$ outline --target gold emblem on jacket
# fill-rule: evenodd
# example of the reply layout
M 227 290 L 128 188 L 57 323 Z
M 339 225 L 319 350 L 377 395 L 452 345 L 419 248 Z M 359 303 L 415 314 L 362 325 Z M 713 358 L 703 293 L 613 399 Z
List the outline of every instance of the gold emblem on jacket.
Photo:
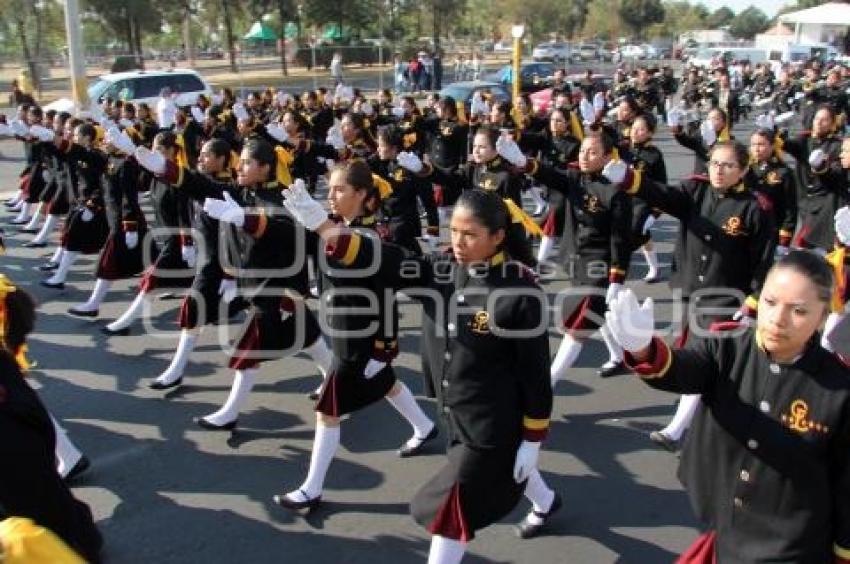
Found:
M 765 178 L 766 183 L 774 185 L 780 183 L 781 181 L 780 177 L 777 171 L 773 170 L 768 173 Z
M 727 235 L 732 236 L 738 236 L 743 234 L 741 217 L 736 216 L 730 216 L 723 225 L 722 229 Z
M 599 211 L 601 207 L 600 202 L 598 196 L 590 195 L 585 197 L 585 208 L 588 213 L 595 213 Z
M 486 311 L 479 311 L 474 316 L 470 324 L 471 332 L 482 335 L 490 333 L 489 322 L 489 313 Z
M 824 433 L 828 433 L 829 429 L 827 425 L 817 422 L 809 418 L 809 408 L 806 402 L 801 399 L 797 399 L 792 402 L 788 413 L 781 416 L 782 422 L 788 426 L 788 428 L 801 434 L 810 431 L 814 431 Z

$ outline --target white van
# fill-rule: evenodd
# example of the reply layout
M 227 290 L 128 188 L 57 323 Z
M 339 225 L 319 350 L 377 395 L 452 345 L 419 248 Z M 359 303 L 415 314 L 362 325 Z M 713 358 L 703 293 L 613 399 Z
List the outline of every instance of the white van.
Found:
M 821 43 L 822 44 L 790 44 L 780 47 L 767 49 L 769 60 L 774 68 L 784 64 L 801 65 L 813 57 L 819 57 L 825 62 L 835 58 L 839 55 L 838 51 L 830 45 Z
M 151 105 L 155 104 L 164 88 L 169 88 L 176 96 L 175 102 L 178 106 L 195 105 L 199 94 L 211 96 L 213 91 L 211 87 L 197 72 L 187 69 L 175 69 L 156 71 L 132 71 L 103 75 L 87 89 L 91 102 L 101 103 L 105 98 L 128 101 L 135 104 L 144 103 Z

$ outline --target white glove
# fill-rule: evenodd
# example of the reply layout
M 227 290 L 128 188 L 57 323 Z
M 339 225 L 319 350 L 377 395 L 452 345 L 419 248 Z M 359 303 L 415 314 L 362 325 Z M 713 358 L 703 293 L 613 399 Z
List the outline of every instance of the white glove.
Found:
M 834 225 L 837 239 L 844 245 L 850 245 L 850 206 L 846 206 L 839 209 L 834 216 Z
M 92 211 L 87 207 L 85 207 L 82 212 L 80 217 L 83 222 L 86 223 L 91 222 L 94 217 L 94 215 Z
M 267 133 L 277 141 L 282 143 L 288 141 L 288 134 L 284 128 L 276 124 L 268 124 L 266 128 Z
M 246 121 L 251 117 L 245 108 L 243 103 L 238 102 L 233 105 L 232 110 L 234 116 L 238 122 Z
M 238 227 L 244 226 L 245 214 L 244 209 L 232 198 L 228 192 L 224 192 L 224 200 L 209 198 L 204 199 L 203 210 L 212 218 L 232 224 Z
M 7 124 L 1 123 L 0 124 L 0 136 L 11 136 L 12 132 L 10 128 Z
M 399 153 L 396 160 L 400 166 L 417 175 L 423 169 L 423 164 L 420 158 L 415 153 L 403 151 Z
M 53 141 L 54 136 L 54 132 L 49 129 L 39 125 L 35 125 L 30 128 L 30 134 L 42 142 L 49 142 Z
M 739 309 L 732 315 L 732 320 L 746 326 L 752 326 L 756 320 L 748 315 L 745 315 L 743 310 Z
M 536 442 L 523 440 L 517 451 L 513 473 L 514 480 L 519 483 L 527 480 L 533 470 L 537 468 L 540 448 L 540 442 Z
M 794 98 L 796 100 L 802 99 L 805 95 L 805 93 L 801 91 L 799 91 L 795 93 Z
M 790 252 L 790 248 L 787 246 L 781 245 L 777 245 L 775 251 L 777 256 L 781 258 L 785 256 Z
M 784 123 L 794 118 L 796 112 L 791 111 L 785 112 L 774 117 L 774 124 L 779 125 Z
M 332 93 L 328 92 L 329 93 L 326 93 L 323 100 L 325 105 L 330 107 L 334 105 L 334 96 Z
M 642 234 L 647 234 L 655 223 L 656 219 L 654 215 L 650 214 L 645 221 L 645 222 L 642 228 Z
M 133 155 L 136 147 L 126 131 L 122 131 L 113 139 L 111 144 L 122 152 L 128 155 Z
M 181 245 L 181 257 L 183 261 L 187 264 L 189 268 L 194 268 L 197 260 L 197 251 L 195 245 Z
M 158 104 L 157 109 L 157 121 L 161 129 L 168 129 L 174 126 L 177 109 L 173 101 L 165 99 L 161 99 Z
M 229 303 L 235 299 L 237 292 L 237 284 L 235 279 L 229 278 L 222 278 L 218 291 L 218 293 L 224 302 Z
M 344 149 L 346 145 L 341 132 L 339 126 L 335 125 L 329 129 L 326 138 L 326 143 L 332 146 L 335 150 L 340 150 Z
M 436 252 L 439 248 L 440 240 L 438 237 L 427 234 L 423 234 L 421 239 L 428 249 L 428 252 L 432 253 Z
M 609 180 L 612 184 L 619 185 L 624 181 L 628 170 L 628 166 L 624 161 L 617 159 L 612 159 L 602 168 L 602 175 Z
M 525 167 L 527 163 L 527 159 L 515 141 L 508 136 L 502 135 L 497 140 L 496 145 L 496 149 L 499 155 L 513 165 L 521 168 Z
M 763 107 L 770 104 L 773 98 L 769 97 L 765 97 L 755 101 L 753 104 L 756 107 Z
M 470 108 L 470 114 L 477 115 L 486 113 L 487 107 L 486 103 L 484 101 L 480 91 L 476 91 L 473 95 L 471 99 Z
M 610 304 L 611 301 L 615 299 L 618 294 L 623 290 L 623 284 L 614 282 L 609 284 L 606 294 L 606 304 Z
M 604 110 L 606 103 L 604 94 L 602 92 L 598 92 L 594 95 L 593 102 L 593 107 L 595 111 L 599 111 Z
M 166 162 L 165 157 L 158 152 L 152 151 L 144 146 L 138 146 L 132 153 L 139 165 L 155 174 L 164 174 L 166 167 Z
M 277 101 L 279 105 L 283 106 L 287 106 L 292 99 L 292 97 L 288 92 L 278 91 L 276 97 Z
M 139 236 L 137 231 L 127 231 L 124 235 L 126 247 L 131 250 L 135 248 L 138 244 L 138 240 Z
M 215 106 L 222 104 L 224 100 L 224 96 L 220 94 L 213 94 L 211 98 L 211 104 Z
M 594 123 L 596 118 L 594 109 L 592 104 L 585 99 L 582 99 L 579 105 L 579 108 L 582 119 L 585 124 L 590 124 Z
M 706 120 L 707 121 L 703 121 L 700 127 L 700 132 L 703 142 L 706 146 L 710 146 L 714 144 L 717 138 L 717 135 L 713 125 L 710 121 Z
M 810 165 L 813 169 L 819 169 L 823 165 L 827 158 L 827 154 L 821 149 L 815 149 L 810 153 L 808 161 Z
M 361 105 L 361 111 L 364 115 L 368 116 L 372 116 L 374 113 L 374 109 L 372 105 L 368 102 L 363 102 Z
M 654 331 L 654 321 L 653 302 L 652 298 L 647 298 L 642 305 L 639 304 L 635 295 L 631 289 L 627 289 L 621 292 L 608 303 L 608 310 L 605 315 L 607 327 L 616 341 L 627 351 L 634 352 L 643 350 L 650 344 Z
M 370 379 L 382 370 L 388 364 L 385 362 L 379 361 L 375 359 L 370 359 L 364 369 L 364 375 L 366 379 Z
M 755 124 L 758 129 L 768 129 L 772 130 L 774 127 L 774 122 L 773 117 L 768 114 L 764 114 L 756 117 Z
M 284 201 L 284 205 L 299 223 L 303 225 L 311 231 L 315 231 L 321 225 L 328 220 L 328 215 L 322 205 L 309 194 L 302 179 L 296 179 L 295 183 L 287 189 L 283 191 Z
M 19 120 L 11 121 L 10 128 L 14 135 L 20 137 L 25 137 L 29 136 L 29 128 L 23 122 Z
M 403 118 L 405 115 L 405 111 L 402 107 L 396 106 L 391 109 L 391 112 L 394 117 L 399 118 Z
M 121 127 L 126 128 L 131 127 L 134 125 L 132 121 L 131 120 L 126 118 L 121 118 L 118 123 Z
M 197 106 L 192 106 L 190 110 L 193 118 L 197 123 L 202 124 L 205 122 L 205 115 L 203 111 Z

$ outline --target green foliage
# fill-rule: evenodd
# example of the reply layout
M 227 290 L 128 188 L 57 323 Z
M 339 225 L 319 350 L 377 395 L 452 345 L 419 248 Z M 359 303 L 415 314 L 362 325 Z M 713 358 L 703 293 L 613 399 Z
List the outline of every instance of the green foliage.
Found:
M 712 13 L 707 17 L 705 23 L 707 28 L 712 29 L 717 29 L 724 26 L 730 25 L 732 21 L 735 17 L 735 13 L 730 8 L 723 6 Z
M 645 28 L 652 24 L 655 24 L 664 21 L 665 15 L 665 9 L 660 0 L 621 0 L 619 11 L 620 16 L 626 25 L 630 27 L 634 35 L 639 38 L 643 37 Z
M 741 12 L 731 21 L 729 31 L 735 38 L 752 39 L 756 34 L 766 30 L 769 24 L 769 20 L 765 13 L 757 8 L 751 6 Z

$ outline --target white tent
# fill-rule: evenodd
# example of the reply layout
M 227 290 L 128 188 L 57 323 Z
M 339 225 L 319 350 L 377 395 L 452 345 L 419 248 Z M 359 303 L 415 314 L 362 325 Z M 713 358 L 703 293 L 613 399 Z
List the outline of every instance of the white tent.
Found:
M 794 25 L 794 32 L 796 43 L 832 43 L 845 34 L 850 26 L 850 4 L 842 2 L 831 2 L 822 5 L 794 12 L 783 14 L 778 17 L 779 22 Z

